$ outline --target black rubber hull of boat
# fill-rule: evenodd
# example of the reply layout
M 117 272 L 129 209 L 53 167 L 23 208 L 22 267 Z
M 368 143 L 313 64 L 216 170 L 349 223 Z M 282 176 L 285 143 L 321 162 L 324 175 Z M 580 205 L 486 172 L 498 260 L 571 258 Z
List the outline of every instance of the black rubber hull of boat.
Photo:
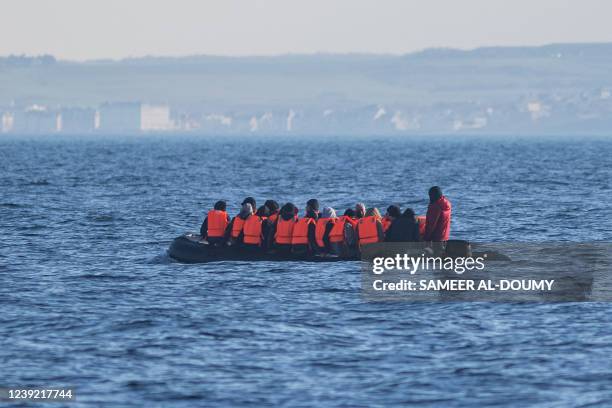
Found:
M 290 261 L 323 262 L 354 261 L 360 258 L 325 257 L 308 255 L 301 256 L 290 254 L 281 254 L 267 253 L 231 247 L 217 247 L 201 243 L 196 239 L 184 235 L 174 239 L 168 251 L 170 257 L 180 262 L 187 263 L 200 263 L 226 261 Z

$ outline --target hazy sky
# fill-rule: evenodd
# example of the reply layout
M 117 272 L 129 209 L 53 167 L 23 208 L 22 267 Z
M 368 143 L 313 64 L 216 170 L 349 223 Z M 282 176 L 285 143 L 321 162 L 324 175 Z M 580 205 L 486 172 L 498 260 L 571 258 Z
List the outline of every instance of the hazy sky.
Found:
M 532 45 L 556 42 L 612 42 L 612 1 L 606 0 L 261 0 L 3 0 L 0 16 L 0 54 L 35 54 L 48 53 L 68 59 L 115 58 L 148 55 L 183 55 L 196 54 L 251 55 L 291 53 L 347 52 L 403 53 L 430 47 L 472 48 L 484 45 Z

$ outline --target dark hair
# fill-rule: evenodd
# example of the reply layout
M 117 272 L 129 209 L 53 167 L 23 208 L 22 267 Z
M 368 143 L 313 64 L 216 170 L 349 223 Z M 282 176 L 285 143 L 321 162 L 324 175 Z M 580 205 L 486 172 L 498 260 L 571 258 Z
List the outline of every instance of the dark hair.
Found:
M 252 208 L 255 209 L 257 208 L 256 203 L 256 202 L 255 198 L 251 197 L 246 197 L 243 201 L 241 205 L 243 205 L 247 203 L 251 204 Z
M 257 209 L 256 215 L 261 217 L 265 217 L 269 216 L 270 212 L 268 208 L 265 205 L 260 207 Z
M 226 202 L 222 200 L 220 200 L 215 203 L 214 208 L 215 210 L 224 211 L 226 210 Z
M 274 200 L 267 200 L 264 205 L 268 208 L 270 212 L 274 212 L 279 210 L 279 203 Z
M 285 204 L 284 204 L 280 210 L 281 215 L 284 214 L 293 216 L 295 213 L 295 205 L 289 202 Z
M 412 220 L 416 222 L 415 213 L 413 209 L 412 208 L 409 208 L 405 209 L 402 215 L 402 217 L 411 219 Z
M 355 217 L 355 213 L 354 209 L 350 208 L 349 208 L 347 209 L 346 209 L 343 215 L 346 216 L 353 218 Z
M 307 201 L 307 207 L 309 207 L 314 211 L 318 211 L 319 209 L 319 203 L 317 199 L 311 199 Z
M 396 218 L 400 216 L 401 214 L 400 206 L 392 205 L 387 208 L 387 212 L 389 216 Z
M 439 200 L 443 195 L 441 188 L 437 186 L 434 186 L 429 189 L 429 193 L 430 203 L 433 203 Z

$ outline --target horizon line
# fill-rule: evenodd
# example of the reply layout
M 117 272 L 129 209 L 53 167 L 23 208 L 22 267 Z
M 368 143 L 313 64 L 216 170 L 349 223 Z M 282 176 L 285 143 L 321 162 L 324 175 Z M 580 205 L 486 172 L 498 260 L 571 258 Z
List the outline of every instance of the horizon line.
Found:
M 467 48 L 444 46 L 435 46 L 423 48 L 417 50 L 401 53 L 357 51 L 338 52 L 330 51 L 300 52 L 290 52 L 263 54 L 244 54 L 240 55 L 195 53 L 191 54 L 167 55 L 146 54 L 138 56 L 127 56 L 119 58 L 105 57 L 86 59 L 77 59 L 57 57 L 51 53 L 31 54 L 24 53 L 20 54 L 13 53 L 0 55 L 0 59 L 13 58 L 34 58 L 52 57 L 55 61 L 73 63 L 121 62 L 150 59 L 172 59 L 205 58 L 246 59 L 296 57 L 336 56 L 387 57 L 405 57 L 420 54 L 429 51 L 454 51 L 462 53 L 468 53 L 480 50 L 501 49 L 517 49 L 521 48 L 530 49 L 544 48 L 558 46 L 612 46 L 612 41 L 595 41 L 593 42 L 558 42 L 544 43 L 536 45 L 489 45 Z

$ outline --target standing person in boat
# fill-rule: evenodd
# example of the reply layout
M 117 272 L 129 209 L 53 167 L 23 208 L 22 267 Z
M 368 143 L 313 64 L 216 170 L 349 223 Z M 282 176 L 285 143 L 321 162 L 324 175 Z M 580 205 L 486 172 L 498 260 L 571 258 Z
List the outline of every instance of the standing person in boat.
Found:
M 398 217 L 394 218 L 385 234 L 385 242 L 420 242 L 419 225 L 416 219 L 414 211 L 410 208 L 408 208 Z
M 295 211 L 296 208 L 294 204 L 286 202 L 280 210 L 278 218 L 271 226 L 268 236 L 268 240 L 269 244 L 268 247 L 279 253 L 290 254 L 293 231 L 297 218 Z
M 424 237 L 424 241 L 439 242 L 443 243 L 449 240 L 451 221 L 451 202 L 444 196 L 439 186 L 430 187 L 429 194 L 429 198 L 430 200 L 426 216 L 426 224 Z
M 246 201 L 242 206 L 239 214 L 233 218 L 228 228 L 229 239 L 228 242 L 230 245 L 234 245 L 238 244 L 242 241 L 242 237 L 243 227 L 245 222 L 253 213 L 253 208 L 251 204 Z
M 381 221 L 381 216 L 379 211 L 376 207 L 367 209 L 364 217 L 359 220 L 356 227 L 356 233 L 358 241 L 358 246 L 361 247 L 365 245 L 384 241 L 384 233 Z
M 209 244 L 217 246 L 221 245 L 225 243 L 226 230 L 230 222 L 230 218 L 226 211 L 226 202 L 221 200 L 215 203 L 214 209 L 209 211 L 200 229 L 201 238 L 206 240 Z
M 331 253 L 330 234 L 334 226 L 338 219 L 335 210 L 330 207 L 324 207 L 321 217 L 317 219 L 315 230 L 316 248 L 318 253 L 327 254 Z
M 387 208 L 386 215 L 382 218 L 381 222 L 383 226 L 383 231 L 386 233 L 389 227 L 390 227 L 393 220 L 401 216 L 401 212 L 400 207 L 395 205 L 392 205 Z
M 357 203 L 355 207 L 355 217 L 356 219 L 360 219 L 364 217 L 366 212 L 366 208 L 364 204 L 362 203 Z
M 274 200 L 267 200 L 264 204 L 267 208 L 269 212 L 269 216 L 268 218 L 270 222 L 274 223 L 277 219 L 280 211 L 278 202 Z
M 307 203 L 304 217 L 298 219 L 294 227 L 292 237 L 292 253 L 298 255 L 311 254 L 316 248 L 316 238 L 315 234 L 316 228 L 316 224 L 318 217 L 318 211 L 319 205 L 317 199 L 310 199 Z
M 264 205 L 259 208 L 255 214 L 250 215 L 244 223 L 241 236 L 243 245 L 242 249 L 246 251 L 258 252 L 262 252 L 266 250 L 267 243 L 266 239 L 269 233 L 270 227 L 268 218 L 269 214 L 269 209 Z

